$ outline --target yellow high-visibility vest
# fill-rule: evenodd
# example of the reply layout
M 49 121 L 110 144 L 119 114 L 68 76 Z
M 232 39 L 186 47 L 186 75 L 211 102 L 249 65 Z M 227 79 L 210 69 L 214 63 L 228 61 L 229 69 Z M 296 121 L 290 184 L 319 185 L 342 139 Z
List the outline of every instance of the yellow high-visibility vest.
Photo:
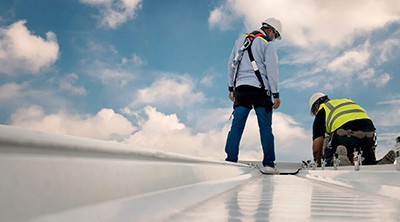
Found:
M 325 109 L 325 119 L 326 133 L 331 133 L 346 123 L 354 120 L 365 119 L 370 119 L 365 110 L 360 106 L 353 101 L 349 99 L 337 99 L 335 100 L 331 100 L 327 102 L 320 105 L 319 110 Z

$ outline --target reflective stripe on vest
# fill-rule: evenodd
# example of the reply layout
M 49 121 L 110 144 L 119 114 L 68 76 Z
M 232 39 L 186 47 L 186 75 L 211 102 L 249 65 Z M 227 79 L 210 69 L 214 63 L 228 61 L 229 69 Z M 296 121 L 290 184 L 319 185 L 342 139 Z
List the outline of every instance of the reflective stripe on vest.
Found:
M 333 132 L 340 127 L 346 123 L 354 120 L 363 119 L 370 119 L 363 108 L 350 99 L 340 99 L 336 100 L 331 100 L 327 103 L 321 104 L 319 110 L 323 108 L 325 109 L 325 120 L 326 132 L 329 133 Z

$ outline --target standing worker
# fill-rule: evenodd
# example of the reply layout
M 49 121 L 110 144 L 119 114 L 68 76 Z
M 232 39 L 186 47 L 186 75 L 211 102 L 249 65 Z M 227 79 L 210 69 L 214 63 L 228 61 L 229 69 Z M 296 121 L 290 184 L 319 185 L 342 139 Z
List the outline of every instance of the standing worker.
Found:
M 282 26 L 280 21 L 274 18 L 268 18 L 262 24 L 260 29 L 244 35 L 238 38 L 235 43 L 229 59 L 228 72 L 228 78 L 229 98 L 234 104 L 233 121 L 229 132 L 227 138 L 225 149 L 227 156 L 226 161 L 237 162 L 239 153 L 239 145 L 248 115 L 253 107 L 257 116 L 263 152 L 263 158 L 261 171 L 265 173 L 279 173 L 275 166 L 275 159 L 274 136 L 272 132 L 272 108 L 277 109 L 281 102 L 279 97 L 278 82 L 278 63 L 277 48 L 274 41 L 276 39 L 281 39 Z
M 321 166 L 321 158 L 324 158 L 327 166 L 333 166 L 333 156 L 337 154 L 340 161 L 340 165 L 353 165 L 353 152 L 362 152 L 362 165 L 385 164 L 394 163 L 394 152 L 390 151 L 385 157 L 376 162 L 375 152 L 376 144 L 376 138 L 375 127 L 372 121 L 363 108 L 353 101 L 349 99 L 340 99 L 330 100 L 328 96 L 319 92 L 312 95 L 309 101 L 311 114 L 315 117 L 313 125 L 313 142 L 312 147 L 313 155 L 319 166 Z M 323 151 L 323 147 L 325 134 L 328 134 L 329 141 L 327 146 Z

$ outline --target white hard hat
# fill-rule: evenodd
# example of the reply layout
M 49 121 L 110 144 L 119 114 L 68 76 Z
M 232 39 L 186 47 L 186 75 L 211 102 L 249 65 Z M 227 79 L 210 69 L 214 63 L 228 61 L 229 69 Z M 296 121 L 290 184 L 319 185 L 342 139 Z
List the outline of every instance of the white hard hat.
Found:
M 278 19 L 274 18 L 269 18 L 265 20 L 262 24 L 263 27 L 271 26 L 273 28 L 278 32 L 279 36 L 276 38 L 279 40 L 283 38 L 281 37 L 282 31 L 282 25 L 280 21 Z
M 312 109 L 315 102 L 319 99 L 327 95 L 323 94 L 325 93 L 318 92 L 316 93 L 315 93 L 311 96 L 309 101 L 310 111 L 313 116 L 313 114 Z

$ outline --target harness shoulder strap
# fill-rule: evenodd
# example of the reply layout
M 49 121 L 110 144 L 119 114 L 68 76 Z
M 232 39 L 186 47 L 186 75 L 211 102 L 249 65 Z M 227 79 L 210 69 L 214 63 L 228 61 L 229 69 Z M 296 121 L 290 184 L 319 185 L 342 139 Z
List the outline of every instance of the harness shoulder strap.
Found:
M 253 32 L 246 34 L 246 37 L 242 46 L 240 49 L 243 52 L 247 50 L 248 52 L 250 61 L 255 74 L 260 83 L 261 88 L 265 90 L 266 90 L 265 85 L 262 79 L 261 74 L 259 70 L 253 55 L 251 48 L 252 44 L 254 40 L 255 39 L 260 37 L 261 38 L 268 44 L 269 40 L 267 36 L 266 36 L 262 33 L 258 31 L 253 31 Z M 240 61 L 242 56 L 239 56 L 240 58 L 237 65 L 236 66 L 234 82 L 234 87 L 236 86 L 237 76 L 236 72 L 237 72 L 239 67 Z M 267 94 L 271 94 L 269 93 L 267 92 Z
M 262 79 L 261 74 L 259 70 L 253 55 L 251 47 L 252 43 L 255 38 L 261 37 L 265 41 L 268 43 L 268 39 L 265 35 L 258 31 L 254 31 L 254 32 L 248 34 L 248 38 L 251 38 L 251 42 L 249 46 L 247 48 L 248 53 L 251 64 L 256 76 L 260 83 L 261 88 L 265 90 L 266 90 L 264 82 Z
M 247 38 L 250 38 L 252 42 L 255 38 L 256 38 L 260 37 L 264 39 L 263 40 L 267 42 L 268 44 L 269 40 L 262 32 L 258 31 L 254 31 L 252 32 L 247 34 Z

